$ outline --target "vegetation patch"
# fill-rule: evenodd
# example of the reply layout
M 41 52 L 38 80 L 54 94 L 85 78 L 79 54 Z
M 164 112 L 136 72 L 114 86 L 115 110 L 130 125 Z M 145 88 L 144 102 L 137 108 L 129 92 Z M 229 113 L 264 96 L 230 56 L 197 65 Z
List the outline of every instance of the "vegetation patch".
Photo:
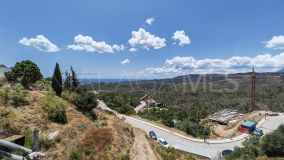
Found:
M 227 156 L 226 155 L 226 160 L 233 160 L 238 159 L 242 160 L 251 159 L 255 159 L 258 157 L 266 156 L 271 157 L 283 157 L 284 155 L 284 143 L 283 145 L 284 139 L 284 125 L 280 125 L 277 130 L 274 131 L 269 134 L 265 135 L 260 139 L 259 137 L 253 136 L 251 137 L 247 140 L 243 142 L 243 147 L 236 147 L 233 152 L 233 153 Z
M 53 94 L 52 93 L 48 93 L 46 96 L 42 97 L 41 102 L 42 107 L 45 112 L 46 112 L 48 119 L 52 121 L 53 122 L 57 123 L 66 124 L 67 123 L 66 110 L 67 106 L 65 102 L 57 97 Z
M 99 99 L 103 100 L 108 106 L 109 107 L 114 110 L 122 114 L 130 115 L 135 113 L 134 108 L 135 107 L 140 103 L 138 98 L 134 96 L 130 96 L 126 94 L 115 93 L 113 92 L 109 93 L 105 92 L 103 92 L 99 94 Z
M 23 60 L 25 61 L 17 62 L 11 69 L 11 71 L 5 72 L 5 76 L 9 82 L 17 82 L 21 83 L 24 87 L 28 87 L 29 85 L 34 83 L 39 80 L 43 77 L 38 66 L 33 62 L 29 60 Z

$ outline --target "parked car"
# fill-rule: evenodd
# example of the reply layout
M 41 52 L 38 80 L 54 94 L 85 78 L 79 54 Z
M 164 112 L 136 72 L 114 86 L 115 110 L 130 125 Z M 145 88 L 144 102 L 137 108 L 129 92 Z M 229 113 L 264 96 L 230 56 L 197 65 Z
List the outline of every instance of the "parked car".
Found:
M 263 130 L 262 130 L 258 128 L 256 128 L 253 133 L 254 135 L 258 136 L 262 136 L 263 134 Z
M 149 134 L 150 138 L 154 140 L 157 140 L 157 136 L 154 131 L 150 131 Z
M 227 150 L 223 150 L 221 153 L 221 157 L 224 157 L 229 155 L 233 153 L 233 151 L 228 149 Z
M 158 138 L 160 139 L 158 140 L 161 145 L 167 148 L 170 148 L 170 145 L 166 142 L 167 141 L 162 138 Z

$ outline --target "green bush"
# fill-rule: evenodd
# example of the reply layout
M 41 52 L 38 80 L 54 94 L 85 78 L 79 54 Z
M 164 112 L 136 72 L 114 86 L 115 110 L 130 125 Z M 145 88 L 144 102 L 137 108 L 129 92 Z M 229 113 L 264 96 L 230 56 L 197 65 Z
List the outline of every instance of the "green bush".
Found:
M 82 156 L 83 158 L 84 152 L 82 149 L 75 149 L 71 151 L 69 158 L 69 160 L 81 160 Z
M 27 92 L 23 87 L 21 84 L 15 84 L 15 86 L 13 86 L 13 88 L 11 96 L 11 105 L 15 106 L 19 106 L 28 104 L 27 97 Z
M 6 106 L 16 106 L 27 105 L 29 103 L 27 99 L 27 92 L 23 87 L 21 84 L 15 84 L 14 86 L 6 85 L 2 86 L 0 89 L 0 105 Z
M 63 91 L 62 94 L 62 98 L 63 98 L 69 102 L 74 103 L 76 99 L 77 95 L 77 93 L 76 92 L 68 91 Z
M 95 94 L 91 92 L 83 92 L 81 93 L 80 93 L 76 96 L 75 101 L 74 103 L 76 104 L 78 109 L 84 113 L 85 113 L 89 112 L 90 114 L 97 105 L 97 98 Z
M 139 98 L 133 96 L 129 96 L 125 94 L 115 93 L 111 93 L 103 92 L 99 94 L 99 99 L 103 100 L 108 106 L 109 107 L 114 110 L 122 114 L 126 114 L 128 115 L 133 114 L 135 113 L 134 106 L 138 106 L 136 105 L 139 104 Z
M 40 80 L 39 80 L 32 86 L 36 89 L 42 91 L 52 91 L 51 82 L 50 80 L 42 79 Z
M 66 103 L 62 100 L 57 97 L 53 94 L 49 93 L 41 99 L 41 104 L 43 108 L 43 109 L 47 114 L 48 119 L 52 121 L 53 122 L 57 123 L 66 124 L 67 123 L 66 108 Z
M 69 156 L 69 160 L 81 160 L 84 155 L 88 156 L 93 154 L 93 152 L 92 148 L 88 147 L 84 147 L 86 148 L 81 148 L 73 149 L 70 154 Z
M 124 105 L 120 107 L 116 110 L 119 112 L 119 113 L 129 115 L 136 113 L 135 112 L 133 108 L 134 107 L 128 106 L 124 106 Z
M 5 76 L 9 82 L 20 82 L 24 87 L 28 87 L 29 84 L 32 84 L 39 80 L 43 77 L 37 65 L 33 62 L 29 60 L 23 60 L 25 61 L 17 62 L 14 67 L 11 68 L 11 71 L 5 72 Z
M 193 135 L 191 136 L 203 138 L 209 136 L 210 132 L 210 128 L 206 127 L 204 127 L 201 125 L 200 125 L 197 123 L 192 122 L 188 120 L 185 120 L 181 122 L 176 124 L 177 128 L 184 131 L 188 134 Z
M 267 156 L 274 157 L 280 157 L 284 156 L 284 125 L 281 125 L 277 130 L 271 133 L 266 135 L 262 138 L 261 145 L 262 150 L 264 151 Z

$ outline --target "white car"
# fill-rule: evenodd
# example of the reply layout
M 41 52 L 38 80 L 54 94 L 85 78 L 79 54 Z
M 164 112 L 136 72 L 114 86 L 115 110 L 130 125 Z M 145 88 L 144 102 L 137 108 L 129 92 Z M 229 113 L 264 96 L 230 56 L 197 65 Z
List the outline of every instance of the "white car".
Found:
M 167 148 L 170 148 L 170 145 L 166 142 L 167 141 L 162 138 L 159 138 L 158 140 L 161 145 Z

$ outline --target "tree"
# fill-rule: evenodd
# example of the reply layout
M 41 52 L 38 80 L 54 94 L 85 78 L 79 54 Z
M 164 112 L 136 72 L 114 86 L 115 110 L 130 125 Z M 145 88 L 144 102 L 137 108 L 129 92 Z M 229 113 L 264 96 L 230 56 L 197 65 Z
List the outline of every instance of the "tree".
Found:
M 57 62 L 56 64 L 53 75 L 52 80 L 52 84 L 51 84 L 53 89 L 58 96 L 61 96 L 62 90 L 63 92 L 62 83 L 62 77 L 61 72 L 59 66 L 59 65 Z
M 262 150 L 266 153 L 267 156 L 278 157 L 284 156 L 284 125 L 281 125 L 277 130 L 271 133 L 264 136 L 261 141 L 261 146 Z
M 78 95 L 75 100 L 75 104 L 77 105 L 79 110 L 85 113 L 88 112 L 92 112 L 93 108 L 95 108 L 97 105 L 97 98 L 95 94 L 91 92 L 83 92 L 79 94 Z
M 64 83 L 64 89 L 69 90 L 71 89 L 71 76 L 69 72 L 67 70 L 65 73 L 65 78 L 66 76 Z
M 24 87 L 28 87 L 28 85 L 34 83 L 39 80 L 43 77 L 38 66 L 33 62 L 29 60 L 23 60 L 25 61 L 17 62 L 14 67 L 11 68 L 11 71 L 5 72 L 5 76 L 9 82 L 20 82 Z
M 75 104 L 77 105 L 77 109 L 93 119 L 97 119 L 97 117 L 94 110 L 93 112 L 93 110 L 97 105 L 97 98 L 95 94 L 91 92 L 88 92 L 84 91 L 80 93 L 79 93 L 75 99 Z
M 74 72 L 72 65 L 70 69 L 71 73 L 71 77 L 72 85 L 73 90 L 77 90 L 79 85 L 79 80 L 77 79 L 77 75 L 75 71 Z

